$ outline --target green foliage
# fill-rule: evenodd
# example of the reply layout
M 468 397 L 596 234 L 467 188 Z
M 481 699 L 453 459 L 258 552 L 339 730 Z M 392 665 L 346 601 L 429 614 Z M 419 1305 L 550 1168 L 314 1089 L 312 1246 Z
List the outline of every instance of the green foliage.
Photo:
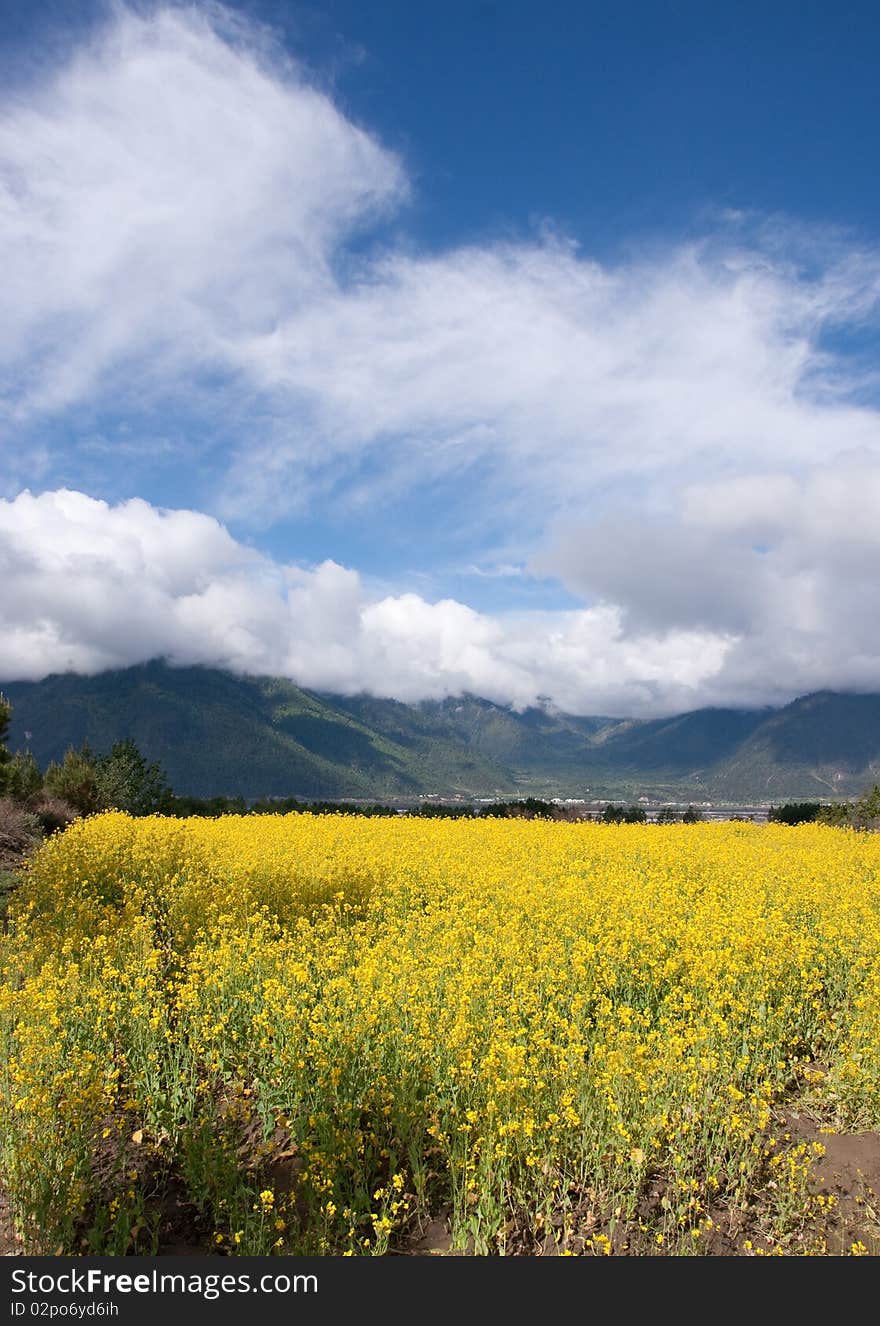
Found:
M 248 809 L 247 804 L 243 798 L 237 797 L 216 796 L 211 798 L 172 795 L 163 809 L 163 813 L 181 818 L 196 817 L 216 818 L 228 814 L 246 814 Z
M 551 803 L 535 797 L 530 796 L 519 800 L 495 802 L 481 809 L 480 813 L 482 817 L 493 818 L 558 819 L 558 808 Z
M 297 813 L 395 817 L 400 812 L 392 805 L 327 801 L 305 801 L 294 798 L 264 798 L 249 804 L 241 797 L 216 796 L 209 798 L 171 795 L 162 806 L 161 813 L 181 818 L 194 817 L 216 818 L 225 815 L 265 815 Z
M 697 823 L 703 821 L 704 817 L 703 812 L 690 804 L 686 809 L 682 816 L 682 823 L 689 824 Z
M 555 817 L 555 808 L 553 804 L 541 799 L 533 797 L 526 797 L 520 804 L 523 815 L 527 818 L 536 818 L 551 819 Z
M 148 764 L 131 738 L 116 742 L 108 754 L 99 758 L 95 766 L 95 783 L 99 808 L 121 810 L 135 816 L 149 815 L 167 809 L 172 793 L 163 770 L 158 763 Z
M 639 823 L 645 823 L 647 819 L 646 811 L 642 807 L 634 805 L 627 807 L 614 806 L 609 804 L 605 808 L 602 814 L 600 822 L 608 824 Z
M 312 801 L 302 801 L 295 798 L 282 798 L 278 799 L 262 799 L 253 803 L 248 810 L 252 814 L 283 814 L 292 813 L 331 814 L 369 816 L 395 816 L 398 812 L 394 806 L 379 804 L 365 804 L 324 800 Z
M 91 814 L 100 808 L 97 781 L 96 757 L 86 743 L 79 751 L 69 747 L 60 763 L 51 763 L 45 772 L 44 785 L 48 795 L 67 802 L 83 815 Z
M 8 771 L 7 767 L 11 757 L 6 744 L 11 716 L 11 706 L 4 696 L 0 693 L 0 795 L 5 793 L 7 785 L 6 781 Z
M 862 830 L 876 830 L 880 825 L 880 785 L 876 784 L 857 801 L 854 808 L 852 818 L 853 827 Z
M 414 816 L 428 818 L 473 818 L 477 812 L 470 806 L 454 805 L 439 803 L 425 803 L 408 813 Z
M 3 772 L 5 794 L 23 805 L 30 805 L 38 800 L 43 789 L 43 776 L 35 759 L 30 751 L 22 752 L 18 751 L 8 762 Z
M 837 827 L 851 827 L 853 807 L 852 803 L 837 803 L 839 804 L 826 805 L 822 807 L 817 818 L 818 822 Z
M 861 831 L 875 831 L 880 829 L 880 785 L 875 784 L 855 802 L 841 803 L 822 807 L 817 817 L 820 822 L 838 827 L 847 827 Z
M 30 806 L 39 798 L 43 787 L 43 778 L 37 763 L 30 750 L 11 755 L 7 743 L 12 710 L 11 704 L 0 693 L 0 795 L 10 798 L 23 806 Z
M 48 795 L 68 803 L 84 816 L 105 809 L 117 809 L 138 816 L 161 812 L 168 809 L 173 795 L 159 763 L 148 764 L 131 738 L 117 742 L 104 756 L 96 756 L 87 744 L 78 750 L 69 747 L 61 764 L 51 764 L 45 773 L 44 786 Z
M 791 802 L 778 807 L 771 805 L 768 815 L 768 821 L 791 825 L 817 821 L 823 809 L 822 803 L 816 802 Z

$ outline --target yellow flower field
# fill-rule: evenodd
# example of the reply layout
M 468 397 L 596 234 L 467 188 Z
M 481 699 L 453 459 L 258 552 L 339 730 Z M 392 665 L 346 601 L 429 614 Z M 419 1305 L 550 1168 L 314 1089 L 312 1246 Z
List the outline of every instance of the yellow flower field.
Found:
M 112 812 L 72 825 L 34 857 L 2 945 L 0 1171 L 31 1249 L 115 1252 L 155 1251 L 172 1192 L 206 1245 L 227 1253 L 378 1253 L 411 1246 L 431 1215 L 447 1217 L 454 1247 L 477 1252 L 700 1252 L 723 1225 L 735 1251 L 824 1250 L 805 1235 L 822 1206 L 807 1184 L 818 1146 L 786 1141 L 778 1122 L 787 1099 L 807 1100 L 831 1129 L 880 1126 L 880 836 L 815 826 L 607 826 L 497 820 L 369 819 L 305 815 L 137 820 Z

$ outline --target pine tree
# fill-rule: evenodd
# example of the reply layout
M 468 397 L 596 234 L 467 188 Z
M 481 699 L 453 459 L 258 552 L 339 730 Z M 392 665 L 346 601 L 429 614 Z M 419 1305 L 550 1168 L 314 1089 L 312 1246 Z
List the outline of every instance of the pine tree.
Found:
M 0 796 L 7 792 L 8 768 L 11 757 L 6 742 L 7 742 L 11 713 L 11 705 L 0 693 Z

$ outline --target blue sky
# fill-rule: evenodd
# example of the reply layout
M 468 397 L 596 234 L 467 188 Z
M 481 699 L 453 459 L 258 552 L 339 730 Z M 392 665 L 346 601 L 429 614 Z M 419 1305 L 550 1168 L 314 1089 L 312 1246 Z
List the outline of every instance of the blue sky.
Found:
M 415 5 L 406 0 L 324 0 L 320 5 L 263 0 L 228 7 L 265 24 L 335 97 L 344 110 L 403 155 L 418 185 L 405 228 L 422 243 L 442 246 L 530 229 L 535 220 L 549 218 L 601 256 L 611 256 L 635 243 L 700 232 L 706 214 L 726 206 L 878 233 L 878 183 L 871 167 L 880 97 L 876 73 L 880 52 L 880 16 L 871 2 L 830 5 L 816 0 L 705 4 L 702 0 L 622 0 L 615 4 L 463 0 Z M 86 0 L 44 0 L 36 7 L 3 0 L 4 74 L 13 77 L 100 23 L 109 7 Z
M 519 706 L 543 696 L 578 712 L 657 713 L 709 704 L 775 703 L 818 687 L 880 689 L 877 569 L 880 431 L 876 364 L 880 247 L 876 171 L 880 16 L 871 4 L 579 4 L 344 2 L 158 6 L 1 4 L 0 235 L 7 281 L 0 339 L 0 557 L 7 575 L 0 676 L 120 666 L 152 655 L 288 675 L 308 686 L 418 697 L 470 690 Z
M 880 99 L 876 71 L 880 50 L 880 15 L 871 3 L 834 5 L 797 0 L 737 4 L 627 0 L 616 3 L 463 3 L 414 5 L 404 0 L 356 0 L 294 11 L 289 4 L 264 3 L 251 10 L 286 32 L 337 85 L 343 104 L 404 155 L 419 184 L 410 226 L 429 245 L 469 242 L 550 219 L 599 256 L 609 257 L 668 233 L 681 236 L 700 232 L 708 214 L 725 207 L 788 213 L 804 221 L 877 230 L 877 183 L 870 168 Z

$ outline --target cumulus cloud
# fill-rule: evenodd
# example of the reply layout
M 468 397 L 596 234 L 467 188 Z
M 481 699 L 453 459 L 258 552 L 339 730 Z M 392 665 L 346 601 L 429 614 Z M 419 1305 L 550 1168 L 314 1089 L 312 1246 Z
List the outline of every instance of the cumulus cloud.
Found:
M 563 613 L 532 613 L 508 618 L 481 614 L 452 599 L 431 603 L 411 593 L 371 600 L 356 572 L 329 561 L 314 568 L 281 565 L 234 540 L 218 521 L 199 512 L 159 510 L 138 499 L 112 506 L 77 492 L 62 490 L 0 502 L 0 678 L 37 679 L 53 671 L 97 672 L 162 656 L 174 663 L 217 665 L 245 673 L 283 675 L 307 687 L 344 693 L 366 692 L 412 701 L 469 692 L 521 708 L 545 698 L 572 712 L 651 711 L 660 702 L 686 704 L 719 668 L 730 642 L 702 631 L 625 635 L 617 609 L 608 606 Z
M 265 329 L 333 288 L 333 260 L 340 240 L 401 199 L 407 186 L 398 160 L 348 119 L 293 65 L 260 46 L 257 32 L 218 8 L 220 30 L 198 9 L 161 9 L 143 16 L 119 7 L 114 22 L 51 78 L 7 98 L 0 109 L 0 241 L 4 270 L 0 347 L 5 411 L 14 419 L 61 408 L 95 393 L 118 368 L 137 356 L 169 378 L 226 360 L 225 346 Z
M 386 501 L 441 476 L 473 475 L 535 535 L 566 506 L 601 501 L 607 489 L 649 487 L 653 504 L 666 500 L 695 469 L 704 476 L 805 465 L 847 447 L 880 447 L 878 412 L 860 400 L 864 374 L 822 338 L 874 318 L 880 286 L 879 255 L 832 237 L 766 224 L 682 246 L 672 244 L 610 264 L 594 261 L 558 235 L 423 255 L 393 244 L 355 257 L 349 243 L 356 231 L 398 211 L 410 188 L 403 164 L 243 19 L 215 6 L 133 13 L 120 6 L 113 22 L 51 77 L 0 103 L 0 246 L 6 275 L 0 324 L 0 380 L 7 425 L 48 418 L 83 402 L 135 415 L 147 397 L 201 411 L 221 434 L 229 417 L 236 432 L 203 500 L 227 517 L 258 526 L 298 508 L 312 496 Z
M 75 442 L 77 411 L 107 411 L 127 425 L 152 401 L 163 419 L 187 418 L 149 458 L 167 493 L 185 468 L 203 514 L 128 502 L 109 507 L 74 492 L 24 496 L 2 507 L 0 675 L 33 677 L 59 667 L 93 671 L 154 656 L 284 674 L 312 687 L 418 698 L 469 690 L 522 706 L 543 695 L 576 712 L 661 712 L 702 703 L 762 703 L 821 686 L 880 688 L 877 519 L 880 430 L 875 378 L 857 348 L 877 331 L 880 254 L 843 237 L 737 218 L 706 239 L 599 262 L 558 234 L 423 254 L 387 235 L 383 249 L 351 243 L 382 218 L 397 218 L 410 189 L 403 163 L 240 17 L 216 7 L 117 11 L 113 22 L 52 75 L 0 102 L 0 451 L 0 485 L 89 486 L 97 452 Z M 424 486 L 447 497 L 456 480 L 467 502 L 437 511 L 456 565 L 503 565 L 562 580 L 586 605 L 572 612 L 499 616 L 405 594 L 371 599 L 356 571 L 328 562 L 312 569 L 280 564 L 235 540 L 214 516 L 251 531 L 296 512 L 348 513 L 381 538 L 383 515 Z M 114 472 L 114 433 L 101 440 L 104 492 L 144 492 L 130 438 Z M 211 465 L 187 466 L 187 427 L 202 424 L 221 439 Z
M 35 678 L 57 671 L 95 672 L 163 656 L 175 663 L 216 665 L 244 673 L 283 675 L 309 688 L 344 693 L 366 692 L 411 701 L 470 692 L 519 708 L 546 701 L 573 713 L 661 714 L 704 705 L 767 704 L 820 688 L 875 689 L 880 675 L 880 533 L 874 516 L 880 504 L 880 474 L 855 455 L 844 466 L 818 468 L 799 483 L 779 475 L 775 481 L 692 486 L 679 521 L 665 526 L 618 525 L 613 559 L 603 551 L 608 531 L 573 531 L 546 555 L 554 570 L 594 605 L 569 611 L 484 614 L 450 598 L 431 602 L 413 593 L 371 597 L 357 571 L 328 560 L 315 567 L 282 564 L 235 540 L 215 518 L 198 512 L 161 510 L 137 499 L 113 506 L 67 489 L 0 502 L 0 678 Z
M 796 476 L 778 472 L 684 485 L 676 508 L 665 518 L 644 519 L 622 509 L 591 526 L 570 526 L 535 559 L 535 570 L 561 577 L 574 593 L 616 604 L 624 633 L 706 631 L 732 640 L 722 667 L 703 687 L 705 699 L 717 703 L 769 702 L 822 688 L 869 690 L 880 688 L 880 467 L 873 452 L 851 452 Z

